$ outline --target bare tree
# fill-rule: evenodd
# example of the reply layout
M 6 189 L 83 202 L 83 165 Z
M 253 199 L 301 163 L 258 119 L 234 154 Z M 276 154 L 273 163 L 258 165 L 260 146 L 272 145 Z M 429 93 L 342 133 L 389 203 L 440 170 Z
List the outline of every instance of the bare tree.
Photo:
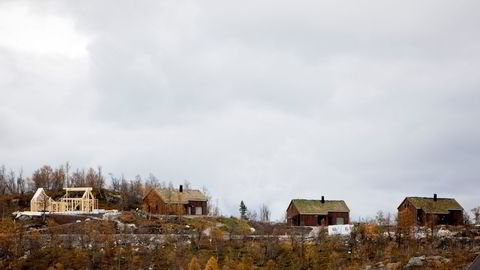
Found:
M 247 210 L 246 216 L 247 220 L 256 221 L 258 219 L 258 215 L 256 211 L 255 210 L 249 211 L 251 210 Z
M 0 195 L 2 195 L 6 193 L 7 186 L 7 182 L 6 177 L 7 179 L 6 173 L 6 169 L 4 165 L 0 166 Z
M 129 190 L 129 197 L 128 195 L 129 206 L 136 206 L 140 205 L 143 197 L 143 189 L 142 180 L 140 176 L 141 175 L 137 175 L 133 181 L 130 181 Z
M 119 191 L 122 199 L 122 207 L 123 209 L 127 209 L 128 207 L 128 183 L 122 174 L 120 181 Z
M 109 173 L 111 181 L 111 189 L 116 192 L 120 191 L 120 179 L 116 177 L 111 173 Z
M 85 177 L 86 184 L 87 186 L 95 188 L 96 190 L 100 190 L 103 187 L 104 183 L 104 179 L 102 174 L 102 170 L 100 166 L 98 168 L 98 172 L 93 169 L 94 168 L 89 168 Z
M 159 180 L 158 179 L 154 174 L 150 173 L 146 181 L 145 182 L 145 190 L 150 190 L 152 188 L 156 188 L 160 186 Z
M 60 166 L 60 168 L 55 169 L 51 175 L 51 190 L 55 190 L 56 191 L 60 190 L 64 187 L 65 179 L 65 172 L 63 166 Z
M 271 214 L 270 210 L 266 204 L 262 204 L 259 211 L 260 213 L 260 219 L 261 221 L 266 222 L 270 221 L 270 214 Z
M 212 205 L 211 210 L 211 215 L 214 216 L 220 216 L 221 214 L 219 206 L 218 198 L 217 200 L 216 198 L 215 205 Z
M 212 197 L 209 192 L 206 186 L 203 186 L 202 191 L 206 198 L 207 199 L 207 203 L 206 212 L 208 215 L 212 215 L 212 202 L 211 204 Z
M 189 181 L 186 179 L 185 179 L 183 184 L 183 188 L 186 190 L 190 189 L 191 188 L 191 184 L 190 181 Z
M 159 183 L 159 187 L 163 189 L 167 188 L 167 185 L 165 181 L 163 181 Z
M 463 211 L 463 224 L 467 225 L 471 225 L 472 223 L 471 217 L 470 216 L 467 211 Z
M 43 221 L 45 221 L 46 217 L 46 212 L 47 212 L 50 205 L 50 198 L 46 193 L 42 193 L 40 197 L 38 199 L 40 203 L 42 211 Z
M 97 168 L 97 175 L 95 188 L 100 191 L 100 190 L 104 188 L 105 184 L 105 179 L 102 172 L 102 168 L 103 167 L 99 166 Z
M 16 179 L 15 172 L 12 170 L 11 169 L 7 176 L 7 188 L 10 194 L 16 194 L 17 192 L 16 183 Z
M 70 179 L 71 183 L 70 183 L 72 187 L 80 187 L 85 186 L 86 181 L 85 180 L 85 172 L 83 169 L 81 170 L 78 169 L 72 174 Z
M 66 187 L 70 187 L 72 186 L 70 182 L 69 176 L 70 170 L 70 165 L 68 161 L 67 161 L 65 165 L 65 183 Z
M 33 192 L 35 189 L 35 184 L 32 179 L 31 177 L 27 177 L 26 180 L 26 191 L 29 192 Z
M 50 166 L 46 165 L 38 169 L 34 172 L 32 176 L 32 180 L 36 189 L 42 187 L 46 190 L 51 190 L 52 188 L 52 178 L 53 170 Z
M 472 209 L 471 210 L 471 211 L 474 217 L 474 220 L 475 224 L 480 224 L 480 206 Z
M 16 182 L 17 182 L 17 191 L 22 194 L 26 191 L 25 183 L 25 179 L 23 177 L 23 170 L 22 167 L 19 171 Z

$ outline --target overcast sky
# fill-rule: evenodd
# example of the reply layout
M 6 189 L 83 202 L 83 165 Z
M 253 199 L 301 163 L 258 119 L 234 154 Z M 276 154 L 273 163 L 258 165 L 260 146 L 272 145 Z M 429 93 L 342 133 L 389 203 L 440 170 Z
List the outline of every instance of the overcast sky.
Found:
M 55 167 L 69 161 L 74 169 L 101 165 L 106 173 L 131 177 L 152 173 L 160 179 L 178 184 L 187 178 L 194 187 L 207 187 L 225 215 L 237 215 L 240 199 L 252 210 L 265 203 L 272 209 L 274 219 L 280 219 L 292 198 L 342 199 L 346 201 L 354 218 L 372 216 L 379 210 L 394 212 L 405 196 L 425 196 L 454 197 L 468 210 L 480 204 L 480 1 L 358 1 L 257 1 L 193 0 L 129 1 L 0 1 L 0 163 L 14 170 L 22 167 L 27 174 L 46 163 Z

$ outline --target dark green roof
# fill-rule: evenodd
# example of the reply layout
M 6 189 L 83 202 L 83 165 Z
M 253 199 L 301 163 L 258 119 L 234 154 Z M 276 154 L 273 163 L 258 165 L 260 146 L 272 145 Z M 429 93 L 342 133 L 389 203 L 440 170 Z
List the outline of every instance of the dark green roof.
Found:
M 300 214 L 322 214 L 326 215 L 329 212 L 349 212 L 349 209 L 346 204 L 344 200 L 325 200 L 323 204 L 321 200 L 294 199 L 291 203 L 294 205 Z
M 431 213 L 448 214 L 449 210 L 464 210 L 460 205 L 455 199 L 451 198 L 437 198 L 437 202 L 431 197 L 407 197 L 406 199 L 412 203 L 417 209 L 421 209 L 427 213 Z

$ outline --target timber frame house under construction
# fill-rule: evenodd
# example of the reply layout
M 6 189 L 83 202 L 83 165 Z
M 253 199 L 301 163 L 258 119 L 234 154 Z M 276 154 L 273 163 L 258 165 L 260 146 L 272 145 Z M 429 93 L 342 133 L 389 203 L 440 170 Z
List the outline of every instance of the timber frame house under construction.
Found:
M 92 212 L 97 209 L 98 205 L 98 200 L 93 196 L 91 187 L 75 187 L 73 188 L 63 188 L 67 192 L 59 201 L 55 201 L 50 197 L 46 194 L 43 188 L 38 188 L 36 192 L 31 200 L 31 211 L 34 212 Z M 84 194 L 80 197 L 75 196 L 80 192 Z

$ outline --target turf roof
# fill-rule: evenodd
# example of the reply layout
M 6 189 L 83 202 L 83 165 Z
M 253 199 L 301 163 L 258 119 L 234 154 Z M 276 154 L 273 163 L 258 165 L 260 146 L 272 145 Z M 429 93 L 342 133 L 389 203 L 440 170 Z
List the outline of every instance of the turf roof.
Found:
M 450 210 L 464 210 L 461 206 L 455 199 L 451 198 L 437 198 L 437 202 L 431 197 L 407 197 L 407 200 L 411 202 L 417 209 L 421 209 L 427 213 L 435 213 L 448 214 Z
M 200 191 L 196 189 L 184 189 L 183 192 L 173 189 L 166 189 L 156 188 L 158 189 L 154 189 L 154 190 L 162 200 L 166 203 L 171 203 L 188 204 L 189 201 L 207 201 L 207 199 L 205 195 Z
M 319 200 L 294 199 L 292 202 L 300 214 L 319 214 L 326 215 L 330 212 L 349 212 L 349 209 L 346 204 L 344 200 L 325 200 L 323 204 L 321 200 Z

